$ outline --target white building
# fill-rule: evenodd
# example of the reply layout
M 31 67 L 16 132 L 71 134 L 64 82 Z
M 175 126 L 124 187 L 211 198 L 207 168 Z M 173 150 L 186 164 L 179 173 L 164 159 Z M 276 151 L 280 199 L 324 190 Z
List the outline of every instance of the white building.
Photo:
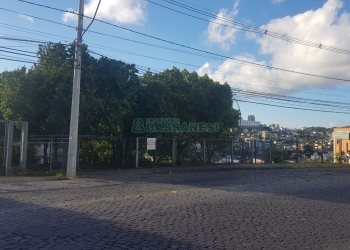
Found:
M 261 122 L 255 121 L 255 116 L 253 115 L 249 115 L 248 118 L 248 120 L 240 120 L 240 127 L 244 129 L 245 128 L 249 128 L 247 129 L 254 128 L 258 128 L 261 124 Z

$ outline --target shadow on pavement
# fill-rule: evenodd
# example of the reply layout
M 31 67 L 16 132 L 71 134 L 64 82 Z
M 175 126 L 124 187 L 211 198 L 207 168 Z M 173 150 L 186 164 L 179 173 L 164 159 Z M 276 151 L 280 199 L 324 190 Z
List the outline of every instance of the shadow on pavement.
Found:
M 180 249 L 188 248 L 195 249 L 195 245 L 183 242 L 152 233 L 121 226 L 114 222 L 106 220 L 93 218 L 81 213 L 74 212 L 64 209 L 47 207 L 24 203 L 8 199 L 0 198 L 0 249 L 38 249 L 42 248 L 49 249 L 141 249 L 167 249 L 171 248 Z
M 229 192 L 247 192 L 270 193 L 278 195 L 283 195 L 294 196 L 300 198 L 339 203 L 350 204 L 350 169 L 277 169 L 255 170 L 239 170 L 233 169 L 229 170 L 207 171 L 180 171 L 174 172 L 172 168 L 167 169 L 165 168 L 160 171 L 157 169 L 143 169 L 131 171 L 115 171 L 81 172 L 82 178 L 89 178 L 97 180 L 103 180 L 123 182 L 127 184 L 148 183 L 155 183 L 171 185 L 179 185 L 203 188 L 209 188 L 221 190 Z

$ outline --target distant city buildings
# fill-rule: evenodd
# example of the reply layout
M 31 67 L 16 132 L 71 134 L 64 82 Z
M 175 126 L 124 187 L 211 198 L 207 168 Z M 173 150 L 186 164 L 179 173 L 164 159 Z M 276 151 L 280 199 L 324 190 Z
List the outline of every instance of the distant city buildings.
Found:
M 258 121 L 256 119 L 254 115 L 249 115 L 247 120 L 241 120 L 240 139 L 242 142 L 243 151 L 242 156 L 243 161 L 255 161 L 256 158 L 266 162 L 271 162 L 276 156 L 286 158 L 285 161 L 298 162 L 302 159 L 303 162 L 313 161 L 317 161 L 321 162 L 326 161 L 332 161 L 333 157 L 341 151 L 350 150 L 350 137 L 347 145 L 345 141 L 338 142 L 342 149 L 333 150 L 332 133 L 332 129 L 321 127 L 314 127 L 292 128 L 282 127 L 278 124 L 265 125 Z M 349 136 L 350 132 L 350 126 L 346 135 L 342 130 L 343 136 Z

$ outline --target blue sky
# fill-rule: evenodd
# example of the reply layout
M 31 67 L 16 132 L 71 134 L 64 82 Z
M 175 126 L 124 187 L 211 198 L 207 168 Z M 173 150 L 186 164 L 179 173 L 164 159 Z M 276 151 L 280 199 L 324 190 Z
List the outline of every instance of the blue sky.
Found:
M 342 52 L 350 48 L 350 2 L 343 0 L 315 0 L 311 1 L 291 0 L 222 0 L 218 1 L 206 0 L 184 0 L 180 1 L 166 0 L 102 0 L 97 17 L 101 19 L 129 29 L 202 50 L 263 65 L 330 77 L 350 79 L 350 54 Z M 262 67 L 256 67 L 231 60 L 215 59 L 211 56 L 179 47 L 97 22 L 89 30 L 123 38 L 110 37 L 87 32 L 83 40 L 94 51 L 107 56 L 125 61 L 156 72 L 175 66 L 208 75 L 217 81 L 229 83 L 232 87 L 243 91 L 237 93 L 236 98 L 239 102 L 243 118 L 253 113 L 260 122 L 267 124 L 277 123 L 287 127 L 320 126 L 339 126 L 350 125 L 349 114 L 338 114 L 297 110 L 247 103 L 246 101 L 283 106 L 328 110 L 327 104 L 334 102 L 348 102 L 350 90 L 349 82 L 289 73 Z M 0 37 L 14 37 L 36 40 L 70 42 L 75 38 L 76 34 L 74 29 L 47 22 L 23 15 L 27 14 L 74 26 L 76 22 L 75 16 L 35 6 L 15 0 L 2 0 L 1 8 L 19 12 L 24 14 L 14 13 L 1 9 L 0 28 Z M 317 107 L 310 104 L 251 98 L 246 95 L 247 91 L 259 92 L 310 99 L 323 100 L 325 105 Z M 264 31 L 293 38 L 293 42 L 288 42 L 265 35 L 240 30 L 232 27 L 232 22 L 248 25 Z M 45 0 L 30 0 L 34 2 L 66 10 L 78 10 L 78 0 L 49 1 Z M 0 39 L 0 45 L 28 51 L 36 51 L 38 44 L 9 41 Z M 0 72 L 17 68 L 29 64 L 0 60 Z M 92 16 L 99 0 L 85 0 L 85 15 Z M 185 4 L 200 11 L 210 13 L 211 17 L 201 16 L 172 3 Z M 179 11 L 210 20 L 209 22 L 180 14 Z M 321 43 L 321 49 L 307 46 L 308 42 Z M 176 48 L 177 51 L 163 49 L 158 46 Z M 152 44 L 158 47 L 141 44 L 136 41 Z M 0 52 L 0 57 L 10 56 L 4 52 Z M 159 5 L 178 10 L 174 12 Z M 325 50 L 326 46 L 330 46 L 334 51 Z M 18 55 L 11 55 L 21 58 L 33 59 Z M 296 39 L 303 44 L 295 44 Z M 338 111 L 348 111 L 337 107 Z M 85 28 L 89 21 L 85 19 Z M 186 49 L 186 53 L 178 52 Z M 137 42 L 122 40 L 129 39 Z

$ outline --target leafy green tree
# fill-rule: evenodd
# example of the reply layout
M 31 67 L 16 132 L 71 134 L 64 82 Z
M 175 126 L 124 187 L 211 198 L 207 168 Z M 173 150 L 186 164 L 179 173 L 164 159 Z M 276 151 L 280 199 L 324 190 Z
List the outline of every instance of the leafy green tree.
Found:
M 149 136 L 162 137 L 177 137 L 181 138 L 186 137 L 191 138 L 194 140 L 201 138 L 212 138 L 225 137 L 229 136 L 233 128 L 238 127 L 239 112 L 233 109 L 232 93 L 228 84 L 222 84 L 215 82 L 207 76 L 200 76 L 195 72 L 190 73 L 186 70 L 181 70 L 174 68 L 155 74 L 148 72 L 141 77 L 141 88 L 139 92 L 138 104 L 140 117 L 147 118 L 147 117 L 170 118 L 178 118 L 182 121 L 191 122 L 218 122 L 220 130 L 219 133 L 182 133 L 154 134 Z M 186 148 L 190 147 L 187 140 L 180 140 L 177 143 L 178 164 L 181 160 L 182 154 Z M 207 159 L 211 159 L 211 157 L 217 151 L 221 144 L 209 144 L 207 141 Z
M 3 118 L 8 119 L 29 121 L 31 134 L 42 135 L 67 135 L 69 131 L 69 125 L 71 101 L 74 54 L 74 44 L 69 46 L 61 44 L 49 43 L 39 47 L 38 54 L 39 59 L 37 64 L 28 69 L 24 68 L 0 74 L 0 113 Z M 135 66 L 118 61 L 102 57 L 97 59 L 90 55 L 85 45 L 82 54 L 82 71 L 79 134 L 99 134 L 123 137 L 130 136 L 129 125 L 134 117 L 133 113 L 136 108 L 136 96 L 139 85 L 139 80 Z
M 139 113 L 143 118 L 150 117 L 162 117 L 160 118 L 175 117 L 183 121 L 192 122 L 218 122 L 220 125 L 220 133 L 212 136 L 217 137 L 221 135 L 227 135 L 231 129 L 238 126 L 239 112 L 233 109 L 232 94 L 231 90 L 228 84 L 221 84 L 212 80 L 207 76 L 200 76 L 195 72 L 190 73 L 186 70 L 181 71 L 177 68 L 173 68 L 159 73 L 153 74 L 149 72 L 144 75 L 141 79 L 141 88 L 139 94 Z M 206 133 L 199 136 L 208 136 Z
M 38 53 L 39 59 L 38 64 L 29 69 L 24 68 L 0 74 L 0 83 L 1 93 L 0 110 L 3 117 L 7 119 L 29 120 L 31 132 L 37 134 L 68 134 L 71 100 L 74 53 L 73 46 L 50 43 L 39 47 Z M 83 47 L 80 116 L 81 127 L 80 133 L 86 134 L 93 133 L 120 136 L 128 134 L 129 130 L 125 128 L 130 122 L 133 111 L 136 107 L 136 95 L 139 85 L 136 66 L 103 57 L 99 59 L 92 57 L 87 51 L 87 47 Z

